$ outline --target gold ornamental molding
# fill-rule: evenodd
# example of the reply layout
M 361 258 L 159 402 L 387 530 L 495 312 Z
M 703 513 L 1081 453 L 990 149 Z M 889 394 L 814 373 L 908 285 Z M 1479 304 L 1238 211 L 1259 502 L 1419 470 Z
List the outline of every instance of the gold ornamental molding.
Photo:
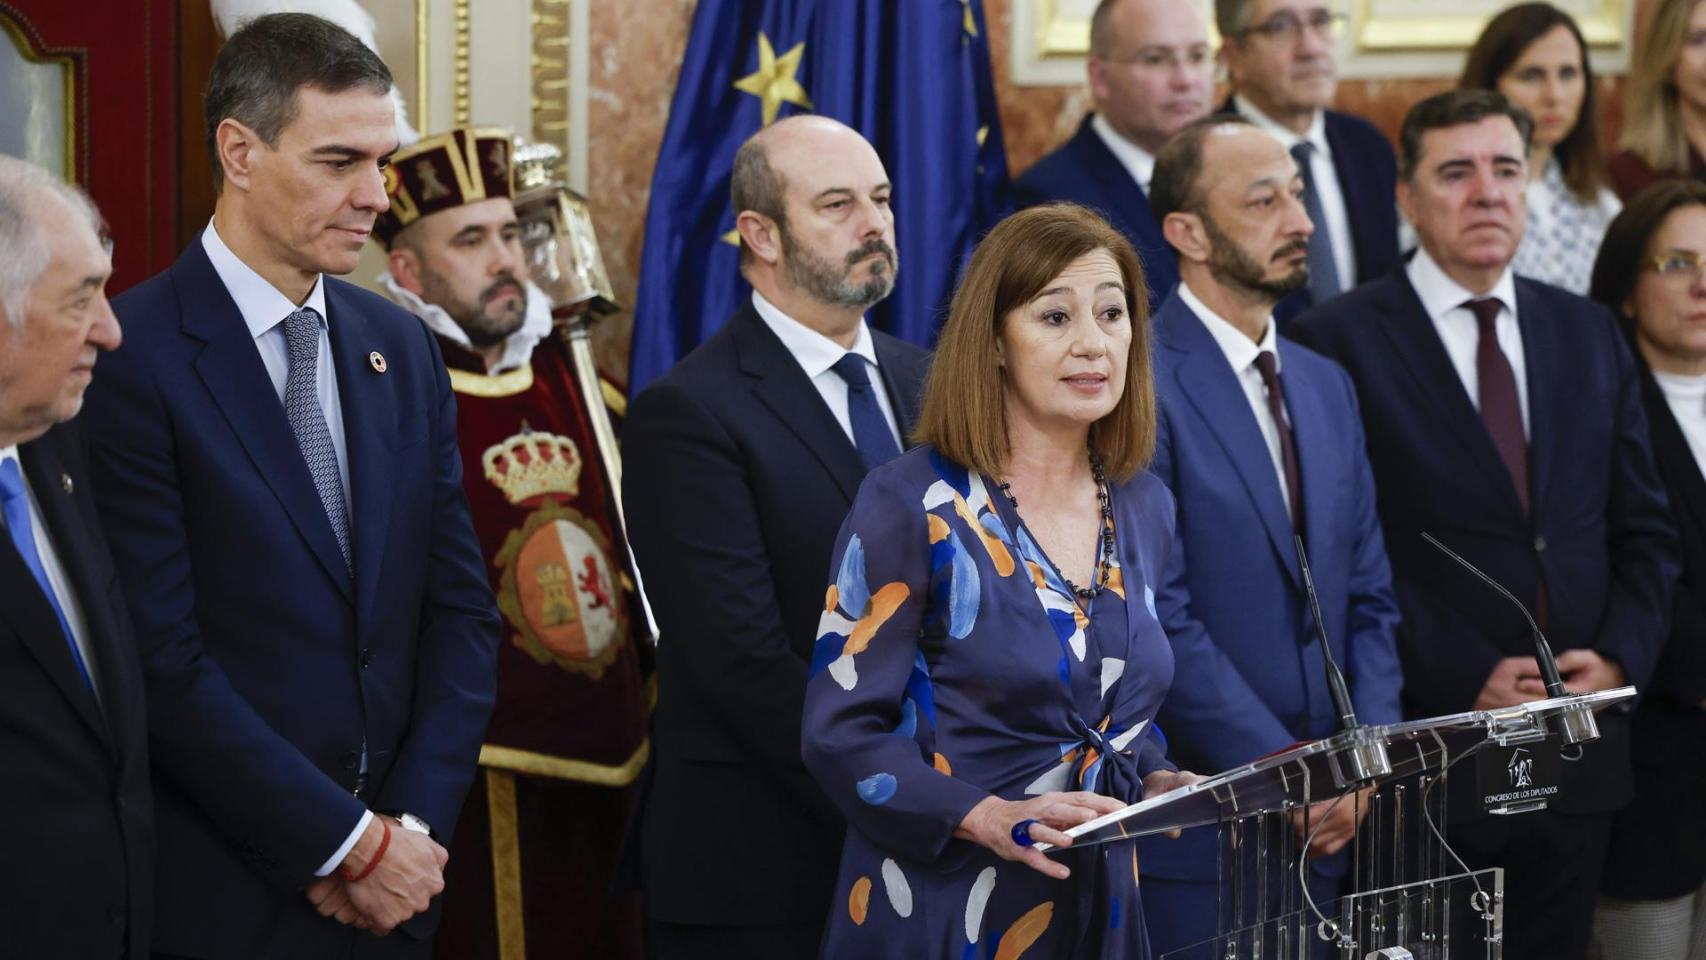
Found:
M 59 50 L 49 48 L 23 14 L 7 3 L 0 2 L 0 32 L 11 41 L 24 60 L 31 63 L 57 66 L 61 69 L 63 109 L 62 124 L 63 180 L 76 184 L 81 166 L 78 162 L 77 111 L 78 83 L 85 51 L 79 49 Z
M 1414 0 L 1357 0 L 1355 15 L 1357 48 L 1372 52 L 1429 51 L 1456 51 L 1470 48 L 1489 19 L 1506 6 L 1504 0 L 1454 0 L 1450 2 L 1418 3 Z M 1629 13 L 1633 0 L 1565 0 L 1560 5 L 1574 17 L 1590 47 L 1616 48 L 1625 42 Z
M 453 124 L 459 126 L 470 124 L 470 102 L 471 82 L 470 78 L 471 44 L 470 39 L 471 21 L 470 0 L 455 0 L 453 11 L 455 34 L 453 53 Z
M 569 97 L 570 0 L 532 0 L 532 45 L 530 69 L 532 140 L 561 147 L 567 146 L 570 108 Z

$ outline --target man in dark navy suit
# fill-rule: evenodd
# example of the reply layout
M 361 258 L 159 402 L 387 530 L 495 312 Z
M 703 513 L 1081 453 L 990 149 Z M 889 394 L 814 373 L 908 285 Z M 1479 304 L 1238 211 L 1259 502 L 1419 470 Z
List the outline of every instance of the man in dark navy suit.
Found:
M 74 422 L 99 353 L 117 348 L 122 335 L 103 292 L 111 271 L 110 248 L 100 239 L 101 218 L 87 197 L 26 162 L 0 155 L 0 310 L 0 752 L 6 770 L 0 804 L 0 956 L 13 957 L 143 958 L 148 954 L 154 843 L 142 679 L 129 622 L 96 516 L 85 456 Z
M 1337 733 L 1336 711 L 1327 691 L 1323 657 L 1292 538 L 1303 537 L 1321 608 L 1323 630 L 1345 675 L 1359 721 L 1375 724 L 1399 721 L 1401 677 L 1393 634 L 1398 619 L 1352 383 L 1339 366 L 1277 334 L 1271 313 L 1278 301 L 1308 281 L 1309 221 L 1298 166 L 1278 140 L 1237 116 L 1220 116 L 1188 126 L 1160 152 L 1152 197 L 1167 236 L 1180 253 L 1182 283 L 1155 315 L 1159 436 L 1153 469 L 1176 496 L 1178 535 L 1156 603 L 1177 660 L 1175 679 L 1159 718 L 1177 764 L 1222 771 L 1288 747 Z M 1213 937 L 1218 919 L 1217 833 L 1213 827 L 1188 831 L 1178 840 L 1140 841 L 1145 911 L 1153 950 L 1158 955 Z M 1309 887 L 1323 905 L 1338 896 L 1349 858 L 1335 855 L 1354 837 L 1364 806 L 1348 801 L 1318 807 Z M 1294 878 L 1276 874 L 1267 885 L 1275 901 Z
M 1280 302 L 1274 312 L 1283 332 L 1292 317 L 1304 309 L 1387 273 L 1398 259 L 1398 226 L 1394 198 L 1396 166 L 1391 143 L 1362 118 L 1327 109 L 1337 89 L 1335 39 L 1345 17 L 1333 10 L 1330 0 L 1216 0 L 1216 21 L 1223 38 L 1222 54 L 1232 92 L 1221 111 L 1238 113 L 1276 136 L 1297 161 L 1305 181 L 1305 204 L 1316 229 L 1310 240 L 1308 285 Z
M 1152 311 L 1179 281 L 1175 256 L 1147 199 L 1157 151 L 1170 137 L 1187 124 L 1205 115 L 1211 107 L 1214 62 L 1205 24 L 1195 3 L 1176 0 L 1102 0 L 1092 15 L 1088 81 L 1096 110 L 1084 119 L 1072 139 L 1032 167 L 1015 183 L 1015 200 L 1021 207 L 1053 201 L 1072 201 L 1097 210 L 1130 240 L 1142 258 Z
M 213 220 L 172 267 L 116 300 L 128 334 L 89 396 L 88 421 L 98 502 L 132 606 L 149 694 L 160 846 L 154 948 L 168 955 L 200 958 L 425 957 L 451 829 L 472 776 L 493 699 L 496 613 L 462 489 L 454 400 L 434 337 L 414 315 L 328 275 L 350 272 L 386 199 L 385 164 L 398 145 L 388 70 L 350 34 L 314 16 L 286 14 L 259 17 L 229 37 L 208 80 L 206 122 L 220 191 Z
M 1421 243 L 1411 260 L 1389 275 L 1298 318 L 1297 336 L 1343 364 L 1357 386 L 1402 622 L 1399 633 L 1406 714 L 1424 716 L 1509 707 L 1544 697 L 1529 626 L 1520 611 L 1422 539 L 1428 532 L 1487 573 L 1531 609 L 1550 640 L 1567 690 L 1581 692 L 1647 685 L 1662 647 L 1678 564 L 1677 538 L 1650 450 L 1638 370 L 1610 313 L 1592 301 L 1513 275 L 1509 265 L 1524 232 L 1530 116 L 1493 91 L 1452 91 L 1418 103 L 1404 120 L 1399 202 Z M 1628 716 L 1613 711 L 1600 717 L 1601 740 L 1586 745 L 1579 762 L 1565 763 L 1560 795 L 1542 812 L 1502 817 L 1482 815 L 1473 793 L 1474 769 L 1452 775 L 1448 837 L 1470 866 L 1506 868 L 1505 953 L 1511 958 L 1580 958 L 1586 953 L 1612 814 L 1632 797 Z
M 863 313 L 891 291 L 898 266 L 888 176 L 875 151 L 857 132 L 823 116 L 786 118 L 751 138 L 736 155 L 732 183 L 744 276 L 754 288 L 750 305 L 634 400 L 624 427 L 624 479 L 632 542 L 660 628 L 654 776 L 640 829 L 640 854 L 651 947 L 658 957 L 815 957 L 827 917 L 846 824 L 803 767 L 799 740 L 804 689 L 835 537 L 866 471 L 901 452 L 916 416 L 927 359 L 922 350 L 867 328 Z

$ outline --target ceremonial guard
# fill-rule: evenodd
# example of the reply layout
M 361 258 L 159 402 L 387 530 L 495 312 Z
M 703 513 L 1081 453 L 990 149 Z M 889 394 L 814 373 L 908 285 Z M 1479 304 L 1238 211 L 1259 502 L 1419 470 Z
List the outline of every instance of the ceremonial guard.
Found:
M 514 201 L 515 142 L 502 130 L 458 128 L 401 150 L 386 173 L 391 205 L 373 231 L 389 250 L 388 270 L 379 281 L 397 302 L 418 314 L 437 337 L 456 397 L 465 488 L 503 618 L 497 702 L 480 757 L 480 770 L 452 847 L 437 953 L 451 957 L 638 957 L 638 905 L 632 898 L 612 904 L 608 890 L 624 825 L 625 790 L 643 766 L 647 752 L 641 638 L 648 624 L 630 569 L 609 463 L 601 453 L 597 429 L 608 431 L 608 415 L 588 405 L 610 403 L 620 413 L 621 393 L 600 382 L 581 384 L 567 339 L 553 320 L 552 298 L 531 280 Z

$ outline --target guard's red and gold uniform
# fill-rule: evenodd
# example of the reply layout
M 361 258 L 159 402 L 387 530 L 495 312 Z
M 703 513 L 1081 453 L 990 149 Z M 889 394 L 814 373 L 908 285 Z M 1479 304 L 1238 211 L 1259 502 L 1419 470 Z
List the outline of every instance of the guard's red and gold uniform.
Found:
M 598 448 L 565 344 L 554 333 L 536 344 L 529 365 L 489 377 L 479 356 L 440 336 L 456 396 L 465 488 L 506 631 L 499 653 L 497 698 L 475 783 L 450 848 L 443 918 L 435 943 L 436 956 L 457 960 L 529 958 L 639 958 L 639 905 L 632 895 L 613 902 L 608 892 L 623 831 L 629 786 L 644 765 L 646 699 L 639 638 L 645 630 Z

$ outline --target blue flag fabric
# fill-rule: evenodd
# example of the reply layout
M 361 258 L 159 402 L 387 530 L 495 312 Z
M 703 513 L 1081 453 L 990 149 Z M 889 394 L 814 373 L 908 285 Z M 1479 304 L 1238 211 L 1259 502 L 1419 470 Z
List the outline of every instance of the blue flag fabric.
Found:
M 942 319 L 958 273 L 978 238 L 1008 211 L 1008 176 L 994 93 L 982 0 L 699 0 L 652 184 L 634 316 L 630 392 L 637 393 L 723 324 L 750 295 L 739 271 L 729 188 L 733 158 L 740 144 L 772 120 L 802 111 L 820 113 L 856 128 L 873 144 L 893 183 L 899 269 L 895 291 L 869 313 L 871 325 L 914 343 L 927 346 Z

